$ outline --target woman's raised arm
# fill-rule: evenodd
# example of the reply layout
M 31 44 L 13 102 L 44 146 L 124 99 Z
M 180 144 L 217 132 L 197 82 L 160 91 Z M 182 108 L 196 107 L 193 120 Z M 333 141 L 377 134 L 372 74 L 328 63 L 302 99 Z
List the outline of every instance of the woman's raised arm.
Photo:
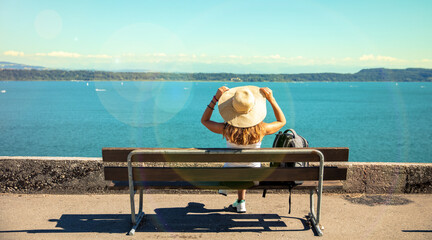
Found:
M 266 135 L 274 134 L 278 131 L 286 124 L 286 120 L 284 115 L 281 109 L 273 96 L 272 90 L 266 87 L 262 88 L 260 88 L 260 90 L 265 96 L 267 100 L 268 100 L 272 107 L 276 118 L 276 121 L 271 123 L 264 123 L 264 127 L 266 131 Z
M 201 119 L 201 123 L 211 131 L 215 133 L 222 134 L 223 132 L 224 124 L 222 123 L 215 122 L 209 119 L 211 118 L 211 117 L 217 102 L 219 100 L 223 93 L 229 90 L 230 89 L 222 85 L 217 91 L 210 103 L 207 105 L 206 109 L 203 114 Z

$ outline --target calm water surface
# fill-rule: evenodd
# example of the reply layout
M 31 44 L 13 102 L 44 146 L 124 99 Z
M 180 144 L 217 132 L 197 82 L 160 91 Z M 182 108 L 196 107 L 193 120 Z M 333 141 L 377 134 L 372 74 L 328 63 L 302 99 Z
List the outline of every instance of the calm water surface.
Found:
M 72 81 L 22 82 L 0 81 L 0 156 L 72 156 L 101 157 L 101 147 L 226 147 L 220 135 L 213 134 L 200 124 L 200 119 L 202 114 L 218 87 L 222 85 L 233 87 L 248 84 L 242 83 L 168 82 L 92 82 Z M 432 83 L 253 83 L 253 85 L 270 87 L 287 118 L 286 128 L 294 128 L 309 141 L 311 146 L 330 147 L 344 146 L 350 148 L 350 161 L 367 162 L 432 162 L 429 152 L 432 141 Z M 263 147 L 271 147 L 274 136 L 264 137 Z M 269 103 L 266 123 L 275 120 Z M 223 121 L 216 110 L 212 120 Z

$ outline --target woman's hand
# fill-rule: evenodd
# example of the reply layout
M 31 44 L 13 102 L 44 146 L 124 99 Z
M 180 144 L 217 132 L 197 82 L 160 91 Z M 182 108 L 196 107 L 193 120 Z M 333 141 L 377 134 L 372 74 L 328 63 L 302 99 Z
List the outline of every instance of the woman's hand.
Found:
M 221 86 L 223 87 L 220 87 L 217 91 L 215 95 L 216 99 L 219 100 L 223 93 L 229 90 L 229 88 L 225 86 Z
M 273 94 L 271 89 L 267 87 L 262 87 L 264 88 L 260 88 L 260 90 L 264 95 L 265 97 L 269 102 L 272 98 L 273 100 Z

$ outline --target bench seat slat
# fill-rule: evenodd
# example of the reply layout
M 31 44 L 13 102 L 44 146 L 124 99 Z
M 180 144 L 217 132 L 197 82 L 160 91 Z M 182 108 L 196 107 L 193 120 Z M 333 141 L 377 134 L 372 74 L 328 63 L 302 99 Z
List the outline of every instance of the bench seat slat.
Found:
M 251 183 L 244 184 L 241 186 L 236 187 L 236 184 L 225 183 L 221 185 L 220 182 L 134 182 L 135 190 L 142 189 L 208 189 L 212 190 L 225 189 L 288 189 L 288 186 L 286 184 L 270 182 L 260 182 L 260 185 L 256 186 Z M 332 190 L 341 189 L 343 185 L 342 181 L 325 181 L 322 186 L 327 190 Z M 318 181 L 306 181 L 301 185 L 296 186 L 295 189 L 299 190 L 310 189 L 314 189 L 318 186 Z M 114 190 L 125 190 L 129 188 L 129 185 L 127 181 L 121 181 L 123 182 L 118 182 L 114 185 L 109 187 L 109 189 Z
M 218 163 L 231 162 L 289 162 L 293 160 L 300 162 L 315 162 L 319 161 L 319 157 L 315 155 L 295 154 L 274 154 L 270 155 L 266 154 L 224 154 L 223 156 L 211 154 L 202 155 L 196 154 L 164 154 L 166 155 L 158 154 L 147 154 L 143 155 L 137 155 L 133 157 L 133 162 L 214 162 Z
M 133 167 L 133 173 L 134 181 L 214 181 L 253 181 L 258 179 L 261 181 L 285 181 L 318 180 L 318 167 L 290 168 L 165 168 L 143 167 Z M 104 170 L 106 180 L 123 181 L 128 181 L 128 172 L 126 167 L 105 167 Z M 324 172 L 324 180 L 345 180 L 346 178 L 347 169 L 343 167 L 325 167 Z
M 193 148 L 189 149 L 179 148 L 170 148 L 169 150 L 178 150 L 185 151 L 185 154 L 169 154 L 162 153 L 150 154 L 134 156 L 133 162 L 255 162 L 283 162 L 281 161 L 290 162 L 318 162 L 319 160 L 318 156 L 314 155 L 304 155 L 300 154 L 290 155 L 281 155 L 271 156 L 264 154 L 223 154 L 223 157 L 211 154 L 205 154 L 205 158 L 201 155 L 187 154 L 187 150 L 202 150 L 213 151 L 228 150 L 226 149 L 219 149 L 205 148 L 199 149 Z M 126 162 L 128 154 L 133 150 L 142 149 L 150 149 L 148 148 L 103 148 L 102 150 L 103 162 Z M 323 153 L 326 162 L 344 162 L 348 161 L 349 150 L 348 148 L 309 148 L 311 149 L 317 149 Z M 153 150 L 168 150 L 164 148 L 150 148 Z M 267 148 L 274 150 L 281 150 L 285 148 Z M 286 148 L 290 150 L 295 148 Z M 242 150 L 237 150 L 235 151 L 239 152 Z M 304 149 L 310 149 L 308 148 L 301 148 Z

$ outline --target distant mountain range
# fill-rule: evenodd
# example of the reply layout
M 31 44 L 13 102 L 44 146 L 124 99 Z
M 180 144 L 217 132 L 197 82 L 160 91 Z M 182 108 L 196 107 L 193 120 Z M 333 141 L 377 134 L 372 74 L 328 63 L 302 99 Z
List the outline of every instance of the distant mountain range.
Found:
M 33 66 L 22 64 L 7 62 L 0 62 L 0 69 L 13 69 L 30 70 L 32 69 L 37 70 L 42 70 L 47 69 L 47 68 L 39 66 Z
M 370 69 L 365 69 L 353 74 L 329 73 L 282 74 L 246 74 L 224 73 L 180 73 L 158 72 L 121 72 L 105 71 L 83 70 L 54 70 L 41 67 L 5 62 L 0 62 L 0 80 L 17 81 L 29 81 L 36 80 L 40 81 L 47 80 L 67 80 L 78 80 L 91 81 L 95 80 L 114 81 L 207 81 L 240 82 L 319 82 L 325 81 L 334 82 L 432 82 L 432 69 L 417 68 L 397 69 L 376 68 Z

